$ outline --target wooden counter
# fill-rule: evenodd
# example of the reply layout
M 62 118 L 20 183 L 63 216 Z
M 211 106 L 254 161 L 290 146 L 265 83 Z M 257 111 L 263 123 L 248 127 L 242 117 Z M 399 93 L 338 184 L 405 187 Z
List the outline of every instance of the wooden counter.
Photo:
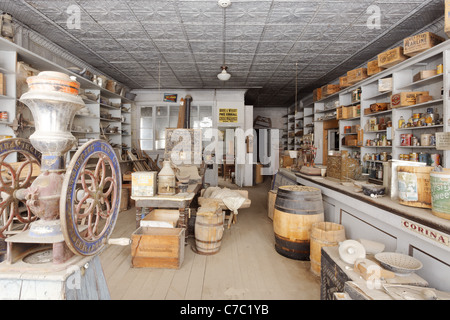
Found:
M 429 282 L 431 286 L 443 291 L 450 291 L 450 246 L 450 221 L 432 215 L 431 210 L 405 206 L 395 201 L 391 200 L 389 196 L 378 198 L 372 198 L 356 191 L 356 187 L 343 185 L 337 181 L 315 176 L 309 176 L 284 169 L 280 169 L 273 183 L 273 190 L 286 182 L 319 188 L 322 192 L 325 217 L 326 221 L 342 224 L 345 228 L 347 239 L 366 239 L 384 243 L 388 252 L 399 252 L 413 256 L 421 261 L 425 266 L 417 273 Z

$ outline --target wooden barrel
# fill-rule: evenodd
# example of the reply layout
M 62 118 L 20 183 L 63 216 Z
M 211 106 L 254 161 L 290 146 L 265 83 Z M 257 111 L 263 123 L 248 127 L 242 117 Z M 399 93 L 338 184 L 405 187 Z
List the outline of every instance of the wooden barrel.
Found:
M 321 268 L 321 251 L 322 247 L 338 246 L 340 241 L 341 242 L 346 240 L 345 233 L 345 229 L 343 225 L 333 223 L 329 222 L 320 222 L 316 223 L 312 226 L 310 238 L 310 252 L 311 270 L 315 275 L 320 276 Z
M 431 208 L 431 193 L 430 174 L 434 167 L 399 166 L 397 170 L 398 172 L 398 180 L 399 202 L 403 205 L 422 208 Z
M 223 235 L 224 227 L 224 214 L 221 210 L 220 213 L 218 213 L 207 215 L 202 215 L 198 213 L 197 214 L 195 222 L 195 239 L 197 251 L 199 254 L 210 255 L 216 254 L 220 249 Z
M 443 172 L 432 172 L 430 175 L 431 190 L 432 214 L 441 218 L 445 219 L 450 220 L 450 169 L 443 169 Z
M 280 254 L 291 259 L 307 261 L 310 259 L 310 231 L 313 224 L 324 221 L 324 212 L 321 191 L 316 188 L 295 185 L 293 186 L 282 186 L 278 188 L 275 204 L 273 224 L 275 239 L 275 249 Z

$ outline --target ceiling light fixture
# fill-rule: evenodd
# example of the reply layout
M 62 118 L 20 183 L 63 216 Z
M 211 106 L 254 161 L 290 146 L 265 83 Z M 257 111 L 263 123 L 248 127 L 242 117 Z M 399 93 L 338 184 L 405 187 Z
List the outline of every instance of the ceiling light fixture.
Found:
M 218 79 L 222 81 L 226 81 L 230 79 L 231 77 L 231 73 L 230 75 L 227 71 L 227 65 L 226 67 L 225 65 L 221 67 L 222 71 L 222 72 L 217 75 Z
M 218 79 L 222 81 L 228 81 L 231 77 L 231 73 L 230 75 L 227 71 L 227 67 L 225 62 L 226 44 L 226 8 L 231 5 L 231 0 L 218 0 L 218 5 L 223 8 L 223 64 L 221 68 L 222 72 L 217 75 Z
M 230 6 L 231 4 L 231 0 L 218 0 L 218 5 L 222 7 L 222 8 L 226 8 Z

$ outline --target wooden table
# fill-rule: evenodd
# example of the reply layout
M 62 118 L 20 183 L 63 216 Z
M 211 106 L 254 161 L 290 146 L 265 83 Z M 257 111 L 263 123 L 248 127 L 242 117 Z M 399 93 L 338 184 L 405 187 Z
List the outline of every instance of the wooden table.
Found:
M 151 197 L 140 197 L 130 196 L 136 203 L 136 227 L 139 228 L 143 213 L 143 208 L 155 208 L 178 209 L 180 213 L 179 226 L 186 229 L 185 235 L 188 236 L 187 228 L 188 224 L 188 210 L 196 197 L 199 193 L 202 187 L 202 183 L 195 184 L 190 184 L 188 188 L 186 193 L 180 193 L 173 195 L 159 195 Z

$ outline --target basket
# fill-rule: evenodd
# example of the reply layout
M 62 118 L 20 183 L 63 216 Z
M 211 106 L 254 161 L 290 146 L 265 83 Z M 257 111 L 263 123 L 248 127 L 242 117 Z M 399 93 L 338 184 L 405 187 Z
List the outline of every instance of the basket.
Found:
M 379 261 L 382 266 L 386 269 L 391 271 L 397 274 L 407 275 L 419 270 L 423 267 L 423 264 L 417 259 L 407 255 L 393 252 L 382 252 L 375 255 L 375 259 Z

